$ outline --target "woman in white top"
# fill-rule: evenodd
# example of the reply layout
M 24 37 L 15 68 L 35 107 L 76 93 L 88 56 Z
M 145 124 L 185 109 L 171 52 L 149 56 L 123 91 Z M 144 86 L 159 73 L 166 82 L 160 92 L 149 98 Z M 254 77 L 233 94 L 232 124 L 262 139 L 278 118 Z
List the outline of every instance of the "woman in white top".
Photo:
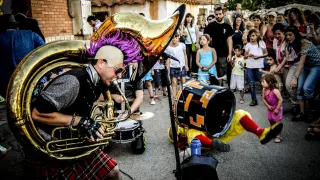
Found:
M 261 39 L 259 31 L 257 29 L 253 29 L 249 31 L 248 36 L 248 42 L 245 47 L 245 52 L 246 64 L 248 76 L 248 80 L 250 85 L 252 103 L 251 101 L 250 106 L 254 106 L 258 104 L 257 101 L 255 89 L 255 83 L 256 81 L 260 81 L 262 75 L 258 68 L 264 68 L 264 57 L 267 56 L 268 52 L 267 53 L 266 45 Z
M 196 24 L 195 25 L 195 20 L 194 16 L 190 13 L 187 13 L 184 21 L 184 25 L 181 32 L 179 33 L 185 36 L 186 51 L 190 69 L 191 72 L 196 73 L 198 72 L 198 67 L 196 63 L 196 55 L 197 51 L 193 52 L 192 51 L 192 44 L 193 42 L 196 46 L 198 50 L 199 48 L 199 30 Z

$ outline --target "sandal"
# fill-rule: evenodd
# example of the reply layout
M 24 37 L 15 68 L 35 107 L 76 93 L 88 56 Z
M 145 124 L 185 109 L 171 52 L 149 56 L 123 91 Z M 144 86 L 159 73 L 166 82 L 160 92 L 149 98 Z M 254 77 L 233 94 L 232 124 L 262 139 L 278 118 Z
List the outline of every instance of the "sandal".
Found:
M 241 98 L 239 102 L 241 103 L 239 104 L 244 104 L 246 102 L 242 99 Z
M 282 140 L 283 139 L 279 136 L 277 136 L 274 140 L 275 143 L 280 143 Z

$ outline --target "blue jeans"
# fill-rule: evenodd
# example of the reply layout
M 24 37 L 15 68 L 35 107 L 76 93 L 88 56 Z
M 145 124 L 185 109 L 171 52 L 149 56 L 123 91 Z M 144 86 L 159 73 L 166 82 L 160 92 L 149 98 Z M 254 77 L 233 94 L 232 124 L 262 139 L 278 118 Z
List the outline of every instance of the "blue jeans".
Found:
M 313 98 L 315 86 L 320 77 L 320 66 L 306 66 L 306 64 L 302 72 L 300 73 L 298 81 L 298 94 L 297 98 L 300 100 L 304 99 L 309 99 Z
M 263 73 L 259 72 L 259 68 L 252 68 L 254 69 L 247 68 L 248 79 L 250 87 L 251 93 L 251 98 L 253 101 L 258 99 L 256 97 L 255 86 L 255 82 L 258 81 L 260 82 L 261 80 L 262 74 Z

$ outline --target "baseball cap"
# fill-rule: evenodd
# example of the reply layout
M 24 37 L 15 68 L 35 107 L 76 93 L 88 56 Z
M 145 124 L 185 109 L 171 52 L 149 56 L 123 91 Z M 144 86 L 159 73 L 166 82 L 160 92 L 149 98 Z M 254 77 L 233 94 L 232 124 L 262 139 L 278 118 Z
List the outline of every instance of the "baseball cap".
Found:
M 277 17 L 277 14 L 274 12 L 270 12 L 269 11 L 268 16 L 272 16 Z

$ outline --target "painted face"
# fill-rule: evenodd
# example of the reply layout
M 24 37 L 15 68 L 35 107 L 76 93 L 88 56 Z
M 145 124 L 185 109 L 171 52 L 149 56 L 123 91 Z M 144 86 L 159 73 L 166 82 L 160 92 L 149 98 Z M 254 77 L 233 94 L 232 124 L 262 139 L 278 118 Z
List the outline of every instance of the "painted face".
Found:
M 219 11 L 215 11 L 215 17 L 217 22 L 221 22 L 223 20 L 224 16 L 223 11 L 221 10 Z
M 287 32 L 286 34 L 286 38 L 289 43 L 293 43 L 295 39 L 295 35 L 291 32 Z

